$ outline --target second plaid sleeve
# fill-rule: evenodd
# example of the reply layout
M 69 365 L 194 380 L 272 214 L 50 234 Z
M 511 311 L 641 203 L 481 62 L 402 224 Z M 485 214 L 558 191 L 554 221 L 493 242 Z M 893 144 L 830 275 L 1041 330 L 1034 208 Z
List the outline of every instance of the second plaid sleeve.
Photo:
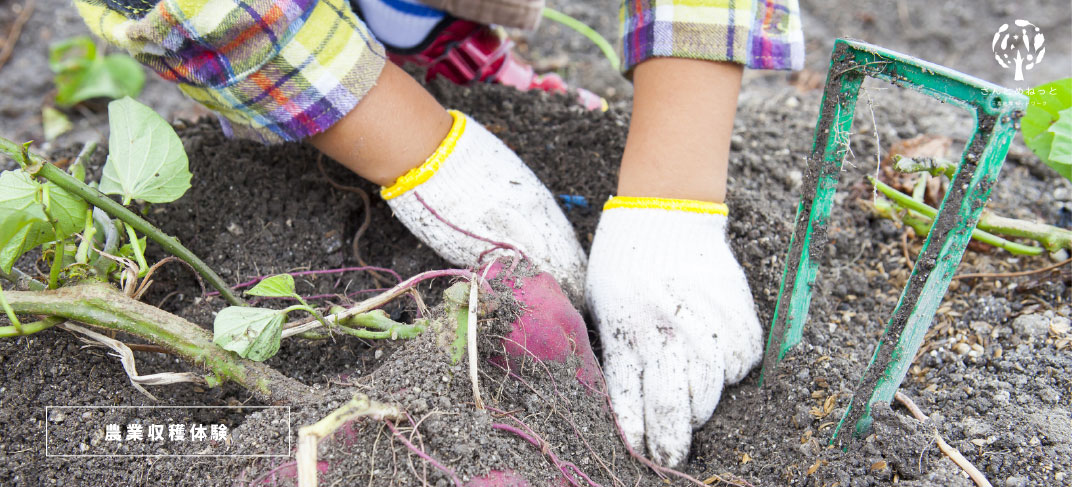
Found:
M 675 57 L 734 62 L 758 69 L 802 69 L 804 50 L 798 0 L 624 0 L 620 13 L 622 68 L 627 75 L 636 64 L 653 57 Z

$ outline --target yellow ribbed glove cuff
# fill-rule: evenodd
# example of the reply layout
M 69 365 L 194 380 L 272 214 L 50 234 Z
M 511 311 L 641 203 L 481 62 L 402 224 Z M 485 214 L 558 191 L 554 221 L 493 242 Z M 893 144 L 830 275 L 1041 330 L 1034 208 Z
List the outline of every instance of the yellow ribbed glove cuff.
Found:
M 381 188 L 381 195 L 385 201 L 399 196 L 415 188 L 428 180 L 435 174 L 446 159 L 453 153 L 459 139 L 464 133 L 467 119 L 465 115 L 455 110 L 448 110 L 454 121 L 447 135 L 432 155 L 427 158 L 425 162 L 398 178 L 392 186 Z
M 647 209 L 659 209 L 675 211 L 681 211 L 702 214 L 713 214 L 727 216 L 728 208 L 724 203 L 719 203 L 695 200 L 662 198 L 646 197 L 636 197 L 614 196 L 609 199 L 603 207 L 604 211 L 620 208 Z

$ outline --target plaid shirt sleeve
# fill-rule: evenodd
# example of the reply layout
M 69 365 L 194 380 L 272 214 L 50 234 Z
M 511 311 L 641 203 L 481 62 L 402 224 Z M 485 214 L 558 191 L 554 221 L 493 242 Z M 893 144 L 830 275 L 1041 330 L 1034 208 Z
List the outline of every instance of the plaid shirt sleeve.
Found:
M 636 64 L 653 57 L 675 57 L 734 62 L 758 69 L 802 69 L 804 48 L 798 0 L 624 0 L 620 13 L 622 68 L 627 75 Z
M 184 93 L 218 113 L 228 135 L 239 135 L 269 142 L 296 141 L 323 131 L 347 114 L 374 85 L 386 61 L 383 49 L 343 0 L 75 0 L 80 13 L 95 34 L 122 48 L 165 79 L 176 82 Z

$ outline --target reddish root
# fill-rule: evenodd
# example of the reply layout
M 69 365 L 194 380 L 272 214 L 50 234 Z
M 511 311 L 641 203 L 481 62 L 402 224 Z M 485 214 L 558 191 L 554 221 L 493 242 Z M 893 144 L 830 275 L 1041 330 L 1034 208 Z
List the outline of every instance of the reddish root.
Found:
M 610 400 L 609 394 L 602 394 L 606 399 L 608 409 L 620 439 L 630 456 L 653 471 L 661 478 L 665 479 L 667 475 L 678 477 L 697 485 L 705 487 L 709 485 L 689 475 L 671 468 L 660 466 L 636 451 L 630 444 L 618 420 L 617 414 L 613 410 L 613 406 Z M 600 368 L 599 372 L 605 384 L 605 377 Z M 720 477 L 715 476 L 718 480 L 726 481 Z
M 425 202 L 418 192 L 414 191 L 413 193 L 417 200 L 437 219 L 452 229 L 466 236 L 492 245 L 492 248 L 486 250 L 479 255 L 477 261 L 478 266 L 485 255 L 492 251 L 499 249 L 509 250 L 515 252 L 522 257 L 522 259 L 528 260 L 527 256 L 518 248 L 510 244 L 503 242 L 495 241 L 464 229 L 454 224 L 442 216 L 434 209 L 429 204 Z
M 575 477 L 579 477 L 593 487 L 601 487 L 578 467 L 571 462 L 563 461 L 550 449 L 550 445 L 524 423 L 509 413 L 489 406 L 488 409 L 512 420 L 521 428 L 501 423 L 492 423 L 491 428 L 512 433 L 516 435 L 537 447 L 559 471 L 570 484 L 576 487 L 582 487 Z
M 397 430 L 394 424 L 389 420 L 385 420 L 386 425 L 392 432 L 393 436 L 407 447 L 410 451 L 448 476 L 454 483 L 458 487 L 463 487 L 463 483 L 454 471 L 441 463 L 416 446 Z
M 600 456 L 596 452 L 580 429 L 570 417 L 561 413 L 554 409 L 555 413 L 570 425 L 577 437 L 581 439 L 593 459 L 597 461 L 606 473 L 619 485 L 624 485 Z M 491 364 L 501 369 L 510 377 L 516 380 L 545 402 L 549 402 L 547 398 L 543 397 L 529 382 L 514 372 L 508 366 L 488 360 Z M 543 367 L 552 385 L 554 392 L 564 404 L 570 404 L 570 400 L 558 390 L 557 384 L 548 366 L 528 350 L 523 348 L 533 359 Z M 508 412 L 495 410 L 500 417 L 508 416 L 516 422 L 522 423 Z M 584 385 L 590 389 L 606 396 L 605 392 L 597 391 L 589 386 Z M 499 337 L 503 340 L 511 340 L 505 337 Z M 577 381 L 583 384 L 585 381 Z M 526 424 L 527 429 L 532 430 Z
M 614 414 L 609 394 L 604 391 L 593 388 L 587 387 L 604 398 L 609 412 L 621 440 L 630 456 L 653 471 L 662 479 L 669 475 L 678 477 L 700 486 L 707 486 L 703 482 L 689 475 L 670 468 L 661 466 L 648 459 L 636 451 L 629 443 L 615 413 Z M 545 363 L 524 347 L 521 347 L 533 360 L 542 365 L 552 383 L 556 395 L 564 399 L 563 395 L 558 391 L 557 384 Z M 532 386 L 523 381 L 515 374 L 504 368 L 509 374 L 518 379 L 534 392 Z M 599 371 L 601 383 L 607 384 L 601 368 Z M 500 337 L 504 340 L 516 342 L 506 337 Z

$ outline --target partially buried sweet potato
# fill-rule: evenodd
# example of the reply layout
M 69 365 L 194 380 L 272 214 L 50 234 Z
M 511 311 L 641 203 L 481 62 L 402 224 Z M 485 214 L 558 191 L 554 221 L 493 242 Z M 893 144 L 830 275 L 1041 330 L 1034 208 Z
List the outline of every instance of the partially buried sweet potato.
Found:
M 532 272 L 529 263 L 522 262 L 515 265 L 497 261 L 489 267 L 487 274 L 489 280 L 499 279 L 509 288 L 521 311 L 520 315 L 511 325 L 511 331 L 502 342 L 507 354 L 511 359 L 504 365 L 509 367 L 525 357 L 546 361 L 566 363 L 569 357 L 576 356 L 580 362 L 576 371 L 576 378 L 589 388 L 602 391 L 604 387 L 601 374 L 589 341 L 585 322 L 553 277 L 545 272 Z

